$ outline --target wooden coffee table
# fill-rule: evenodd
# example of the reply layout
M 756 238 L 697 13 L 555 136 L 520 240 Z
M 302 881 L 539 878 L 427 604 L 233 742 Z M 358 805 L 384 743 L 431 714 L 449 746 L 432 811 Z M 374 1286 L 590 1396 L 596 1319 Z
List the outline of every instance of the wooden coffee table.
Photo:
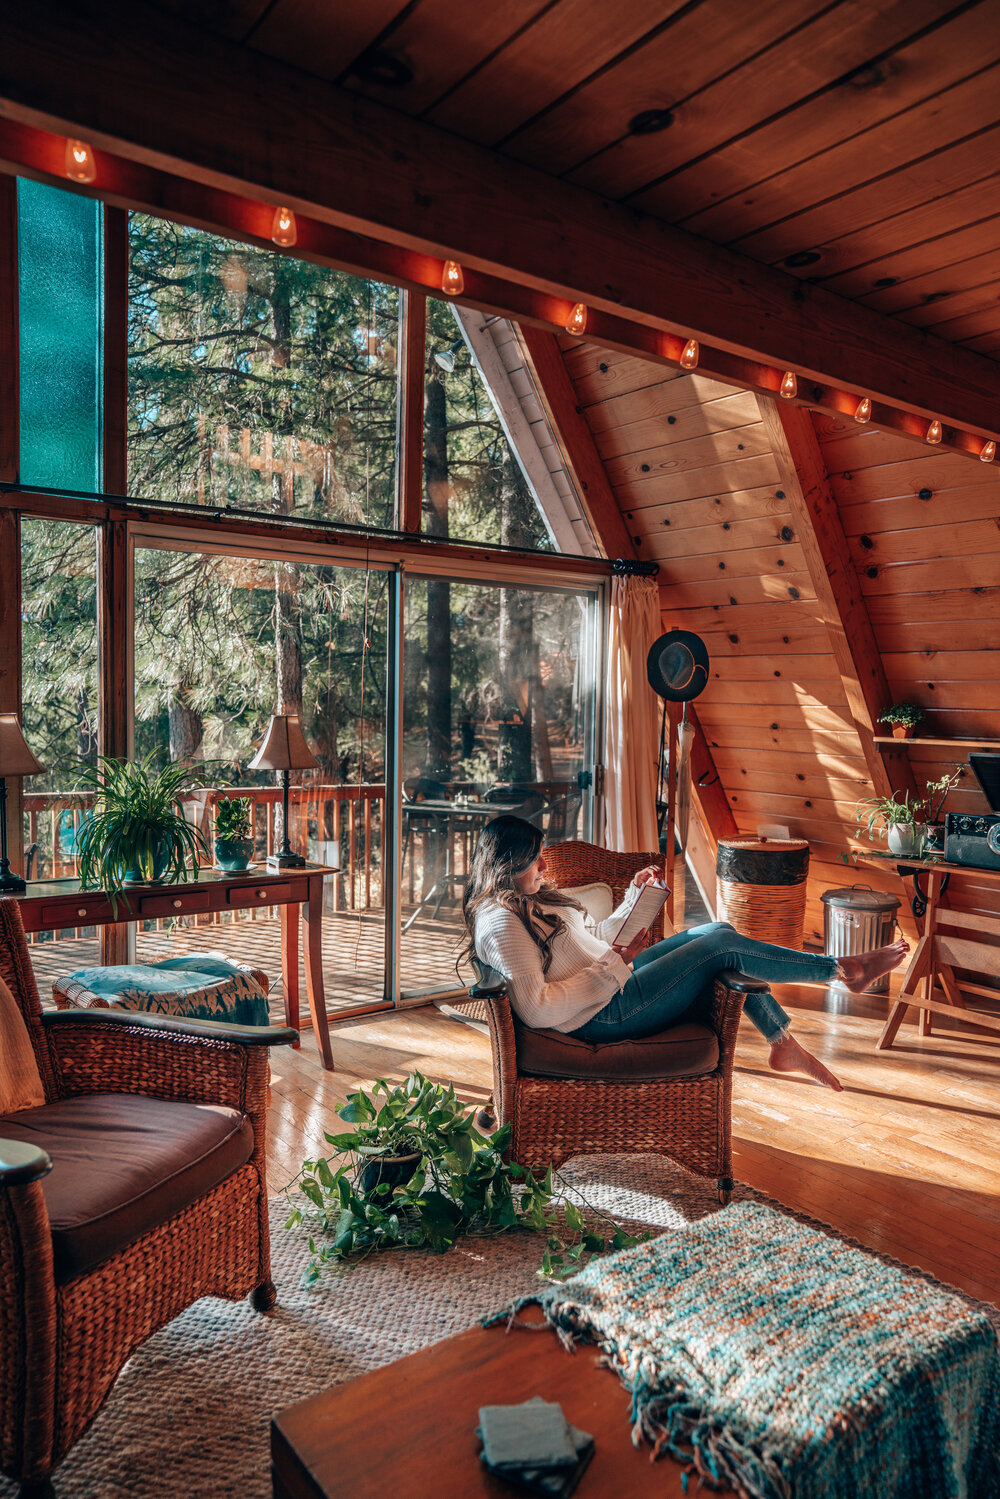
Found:
M 632 1447 L 628 1395 L 613 1371 L 597 1366 L 597 1350 L 587 1344 L 568 1354 L 550 1329 L 510 1331 L 498 1328 L 470 1330 L 291 1407 L 273 1418 L 271 1433 L 273 1492 L 276 1499 L 386 1498 L 387 1494 L 407 1499 L 503 1499 L 524 1492 L 490 1475 L 479 1459 L 480 1443 L 475 1433 L 480 1405 L 516 1403 L 536 1395 L 560 1403 L 570 1423 L 595 1435 L 595 1453 L 576 1490 L 582 1499 L 628 1494 L 631 1499 L 681 1499 L 683 1467 L 667 1457 L 652 1464 L 648 1450 Z M 718 1491 L 723 1499 L 735 1499 L 730 1490 Z

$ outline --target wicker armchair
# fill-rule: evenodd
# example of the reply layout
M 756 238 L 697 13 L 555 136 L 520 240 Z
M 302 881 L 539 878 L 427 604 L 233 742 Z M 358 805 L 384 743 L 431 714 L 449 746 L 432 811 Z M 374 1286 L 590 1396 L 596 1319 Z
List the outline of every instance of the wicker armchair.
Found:
M 511 1156 L 538 1172 L 582 1153 L 664 1153 L 697 1174 L 716 1179 L 723 1202 L 732 1192 L 731 1094 L 735 1042 L 745 996 L 768 986 L 735 973 L 724 974 L 680 1024 L 643 1041 L 594 1046 L 554 1031 L 532 1031 L 518 1020 L 502 987 L 476 986 L 469 998 L 484 1002 L 492 1045 L 494 1074 L 494 1111 L 500 1123 L 512 1125 Z M 581 841 L 557 843 L 544 849 L 550 883 L 564 889 L 600 881 L 610 885 L 617 905 L 638 868 L 661 861 L 660 852 L 612 853 Z M 654 931 L 649 940 L 659 940 L 662 931 Z M 566 1075 L 554 1075 L 562 1062 Z
M 53 1494 L 49 1476 L 97 1416 L 126 1360 L 142 1341 L 203 1295 L 250 1299 L 259 1311 L 272 1307 L 265 1172 L 269 1045 L 293 1042 L 297 1033 L 284 1027 L 250 1028 L 113 1010 L 42 1012 L 16 900 L 0 898 L 0 973 L 24 1016 L 44 1089 L 45 1104 L 0 1118 L 0 1471 L 20 1481 L 23 1499 Z M 104 1215 L 94 1209 L 95 1194 L 105 1207 L 118 1179 L 108 1162 L 119 1168 L 130 1150 L 165 1148 L 156 1120 L 169 1121 L 183 1168 L 139 1186 Z M 129 1129 L 141 1114 L 148 1148 Z M 79 1223 L 89 1206 L 88 1239 L 81 1242 Z

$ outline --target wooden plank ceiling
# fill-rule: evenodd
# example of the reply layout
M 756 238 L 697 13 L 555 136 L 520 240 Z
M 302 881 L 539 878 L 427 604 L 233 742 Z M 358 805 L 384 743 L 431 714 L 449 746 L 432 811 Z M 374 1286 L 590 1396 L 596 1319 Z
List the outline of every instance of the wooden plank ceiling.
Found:
M 765 8 L 742 0 L 631 0 L 628 6 L 609 6 L 602 0 L 509 0 L 494 6 L 457 5 L 453 0 L 269 0 L 161 0 L 161 6 L 241 43 L 546 172 L 587 188 L 989 356 L 1000 354 L 1000 253 L 997 249 L 1000 124 L 1000 8 L 991 0 L 888 0 L 874 4 L 856 0 L 774 0 Z
M 694 374 L 665 375 L 660 367 L 565 337 L 563 359 L 638 554 L 659 562 L 663 626 L 691 629 L 704 636 L 711 655 L 711 682 L 695 707 L 739 830 L 753 834 L 762 824 L 783 825 L 812 844 L 806 938 L 822 939 L 822 890 L 859 881 L 900 893 L 894 876 L 869 869 L 851 873 L 840 860 L 845 849 L 866 846 L 854 837 L 857 800 L 872 794 L 874 773 L 833 642 L 829 601 L 821 596 L 803 544 L 802 523 L 786 483 L 787 454 L 777 453 L 755 397 Z M 927 710 L 926 737 L 1000 737 L 1000 691 L 996 686 L 1000 643 L 1000 497 L 995 468 L 964 457 L 931 451 L 872 428 L 813 414 L 811 418 L 849 554 L 849 565 L 891 698 L 919 701 Z M 918 789 L 966 757 L 967 749 L 917 747 L 884 757 L 889 784 L 905 785 L 907 764 Z M 954 811 L 987 811 L 986 801 L 970 776 L 948 805 Z M 993 909 L 995 901 L 971 882 L 954 897 L 978 909 Z

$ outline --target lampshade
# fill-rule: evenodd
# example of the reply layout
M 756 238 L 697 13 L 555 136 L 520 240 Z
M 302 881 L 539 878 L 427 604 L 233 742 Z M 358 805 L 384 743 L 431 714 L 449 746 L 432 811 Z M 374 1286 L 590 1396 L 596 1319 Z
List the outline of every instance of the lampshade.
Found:
M 305 740 L 298 715 L 290 714 L 274 714 L 271 719 L 264 741 L 250 765 L 250 769 L 290 770 L 311 768 L 319 764 Z
M 44 772 L 45 768 L 32 753 L 25 740 L 17 716 L 12 713 L 0 713 L 0 777 L 33 775 Z

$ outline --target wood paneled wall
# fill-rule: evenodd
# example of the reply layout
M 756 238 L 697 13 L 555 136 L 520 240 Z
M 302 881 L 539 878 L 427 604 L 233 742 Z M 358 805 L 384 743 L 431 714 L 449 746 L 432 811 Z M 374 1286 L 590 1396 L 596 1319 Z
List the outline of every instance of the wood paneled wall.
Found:
M 659 562 L 662 622 L 701 633 L 712 655 L 711 682 L 696 706 L 738 827 L 749 834 L 770 823 L 809 840 L 812 848 L 805 940 L 822 942 L 822 890 L 859 882 L 902 893 L 892 871 L 847 868 L 841 856 L 855 845 L 856 803 L 872 793 L 869 769 L 832 649 L 825 607 L 819 602 L 755 396 L 697 374 L 668 375 L 650 363 L 565 339 L 566 366 L 639 555 Z M 813 418 L 893 698 L 911 698 L 927 708 L 926 735 L 1000 738 L 1000 689 L 995 672 L 1000 639 L 1000 469 L 930 449 L 852 422 Z M 969 753 L 919 747 L 887 754 L 909 754 L 918 788 Z M 985 800 L 971 777 L 949 802 L 951 810 L 986 810 Z M 969 881 L 966 900 L 989 910 L 988 895 Z

